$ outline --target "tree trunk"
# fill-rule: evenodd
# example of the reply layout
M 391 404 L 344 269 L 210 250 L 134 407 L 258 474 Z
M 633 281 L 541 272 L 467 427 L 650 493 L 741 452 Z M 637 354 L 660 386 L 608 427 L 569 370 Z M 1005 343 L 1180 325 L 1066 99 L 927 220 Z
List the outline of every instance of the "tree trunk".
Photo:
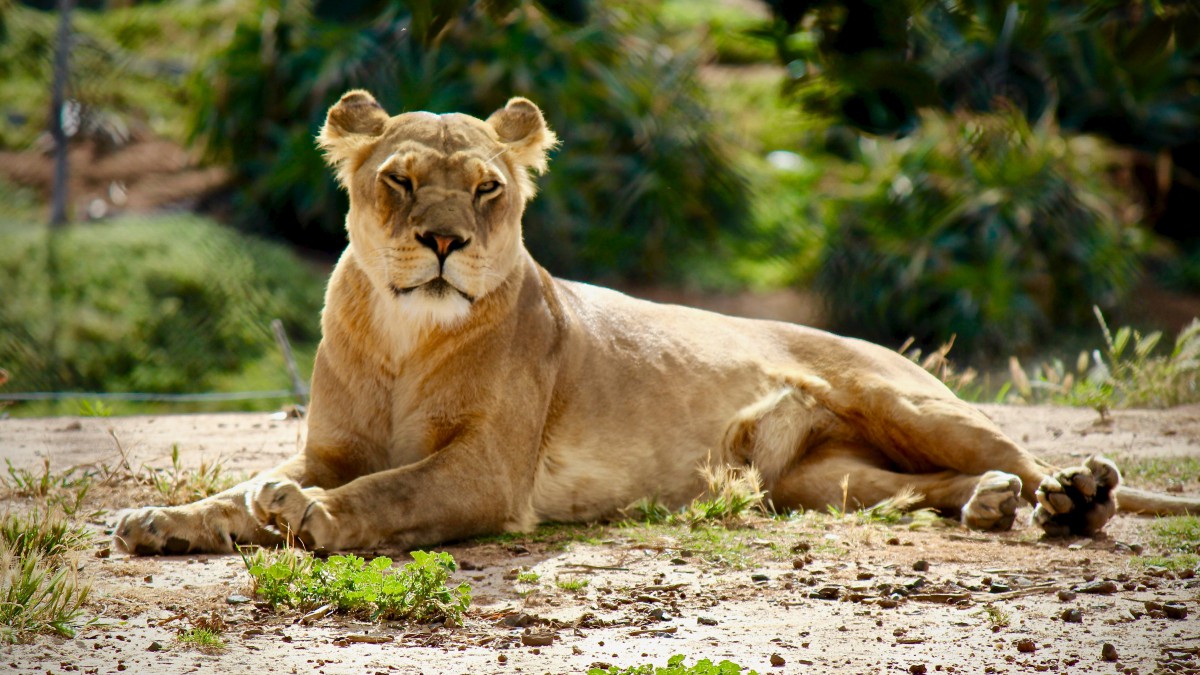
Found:
M 75 0 L 58 0 L 59 22 L 55 48 L 50 117 L 49 119 L 50 133 L 55 145 L 55 156 L 50 221 L 52 227 L 63 225 L 67 222 L 68 184 L 68 141 L 63 125 L 62 117 L 66 87 L 69 75 L 70 29 L 70 15 Z

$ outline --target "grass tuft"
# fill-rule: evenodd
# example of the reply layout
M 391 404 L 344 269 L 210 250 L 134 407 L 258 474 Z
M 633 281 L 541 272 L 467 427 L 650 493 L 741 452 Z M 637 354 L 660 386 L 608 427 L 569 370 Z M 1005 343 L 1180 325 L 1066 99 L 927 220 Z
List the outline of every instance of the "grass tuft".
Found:
M 1160 518 L 1155 520 L 1150 529 L 1152 536 L 1151 545 L 1160 551 L 1163 555 L 1137 556 L 1131 560 L 1135 566 L 1144 567 L 1149 566 L 1162 567 L 1173 570 L 1196 569 L 1200 568 L 1200 515 L 1181 516 Z
M 0 642 L 9 644 L 20 641 L 34 633 L 53 633 L 72 638 L 83 616 L 83 607 L 90 593 L 90 587 L 76 579 L 73 565 L 63 564 L 61 557 L 40 555 L 36 550 L 26 550 L 25 555 L 18 555 L 6 540 L 0 543 Z
M 90 542 L 90 533 L 84 526 L 69 523 L 55 510 L 49 508 L 42 510 L 35 510 L 25 514 L 8 513 L 0 523 L 0 541 L 7 551 L 18 558 L 59 558 L 71 552 L 86 549 Z
M 178 641 L 186 645 L 194 647 L 203 651 L 219 651 L 225 649 L 226 644 L 220 633 L 210 628 L 194 627 L 188 630 L 183 631 L 177 636 Z

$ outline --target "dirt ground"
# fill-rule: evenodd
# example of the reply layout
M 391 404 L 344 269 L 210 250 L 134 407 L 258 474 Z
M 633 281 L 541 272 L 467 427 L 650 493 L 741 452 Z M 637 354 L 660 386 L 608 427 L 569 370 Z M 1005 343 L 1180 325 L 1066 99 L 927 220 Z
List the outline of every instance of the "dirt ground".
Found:
M 1102 538 L 1042 541 L 1025 508 L 1014 532 L 998 535 L 973 533 L 942 520 L 922 525 L 869 523 L 823 514 L 748 519 L 743 526 L 704 537 L 680 527 L 644 526 L 551 527 L 528 536 L 494 538 L 444 547 L 461 563 L 455 580 L 472 584 L 474 599 L 463 627 L 375 624 L 329 616 L 307 624 L 296 614 L 273 614 L 248 601 L 248 577 L 238 556 L 135 558 L 106 549 L 118 507 L 155 502 L 151 488 L 131 485 L 96 491 L 96 553 L 81 557 L 80 575 L 94 584 L 89 610 L 100 621 L 72 639 L 37 637 L 32 643 L 0 648 L 0 671 L 19 673 L 584 673 L 591 667 L 664 664 L 671 655 L 734 661 L 759 673 L 1008 672 L 1109 673 L 1200 672 L 1200 582 L 1192 572 L 1134 565 L 1135 553 L 1154 554 L 1150 519 L 1119 515 Z M 256 414 L 0 420 L 0 459 L 34 470 L 48 457 L 52 467 L 111 467 L 121 462 L 168 467 L 173 444 L 188 468 L 220 459 L 226 472 L 248 474 L 278 462 L 302 445 L 304 422 Z M 1200 458 L 1200 405 L 1161 411 L 1119 411 L 1104 425 L 1093 411 L 1066 408 L 983 406 L 1002 428 L 1040 455 L 1064 465 L 1101 452 L 1131 467 L 1152 465 L 1153 458 Z M 205 653 L 179 643 L 177 631 L 215 612 L 227 625 L 225 650 Z M 1141 485 L 1200 494 L 1200 481 L 1194 472 L 1179 479 L 1142 472 Z M 1170 619 L 1160 605 L 1181 602 L 1187 616 Z M 556 583 L 586 579 L 586 588 L 568 592 Z M 1105 642 L 1116 648 L 1116 661 L 1101 659 Z M 535 583 L 516 580 L 517 571 L 538 573 Z M 23 501 L 8 495 L 8 508 L 22 508 Z M 1078 621 L 1063 619 L 1074 608 Z

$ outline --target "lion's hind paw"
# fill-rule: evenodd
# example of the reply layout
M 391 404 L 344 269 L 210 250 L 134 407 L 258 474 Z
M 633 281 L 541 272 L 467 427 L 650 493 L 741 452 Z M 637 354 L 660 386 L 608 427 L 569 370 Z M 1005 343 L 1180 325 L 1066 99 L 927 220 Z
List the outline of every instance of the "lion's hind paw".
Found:
M 1111 461 L 1094 455 L 1081 466 L 1069 467 L 1043 479 L 1036 492 L 1037 504 L 1033 516 L 1033 522 L 1041 526 L 1047 536 L 1092 535 L 1098 533 L 1115 513 L 1117 507 L 1114 492 L 1121 479 L 1120 472 Z
M 969 529 L 984 531 L 1005 531 L 1011 529 L 1016 516 L 1022 485 L 1021 479 L 1015 475 L 1000 471 L 990 471 L 982 475 L 970 499 L 962 510 L 962 521 Z

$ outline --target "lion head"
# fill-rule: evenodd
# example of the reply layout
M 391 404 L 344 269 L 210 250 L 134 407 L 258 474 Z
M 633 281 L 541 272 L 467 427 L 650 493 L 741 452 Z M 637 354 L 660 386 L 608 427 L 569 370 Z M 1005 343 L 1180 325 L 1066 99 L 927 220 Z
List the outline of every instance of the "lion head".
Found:
M 543 173 L 547 165 L 546 153 L 556 142 L 539 109 L 525 98 L 514 98 L 484 121 L 468 115 L 412 112 L 390 117 L 367 91 L 349 91 L 330 109 L 317 141 L 351 200 L 346 222 L 351 252 L 377 292 L 391 299 L 408 318 L 450 326 L 467 315 L 474 303 L 499 287 L 517 266 L 522 256 L 521 218 L 526 203 L 536 192 L 530 172 Z

